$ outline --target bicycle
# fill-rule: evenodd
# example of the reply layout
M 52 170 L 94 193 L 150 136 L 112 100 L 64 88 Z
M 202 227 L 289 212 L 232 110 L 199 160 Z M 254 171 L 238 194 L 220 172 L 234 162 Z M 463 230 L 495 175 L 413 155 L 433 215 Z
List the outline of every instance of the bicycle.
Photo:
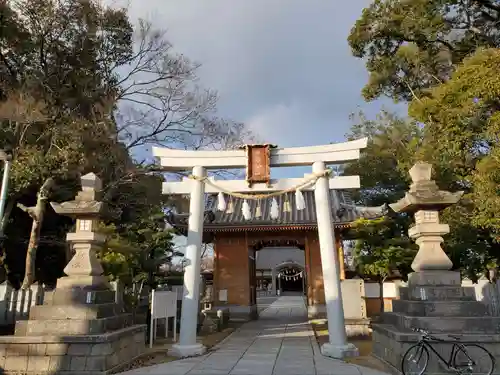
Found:
M 421 329 L 413 329 L 414 332 L 423 333 L 418 343 L 408 349 L 404 355 L 401 364 L 402 375 L 422 375 L 427 370 L 431 350 L 438 358 L 449 370 L 454 371 L 458 374 L 491 375 L 495 366 L 495 360 L 492 354 L 486 349 L 480 345 L 476 344 L 469 344 L 460 342 L 460 336 L 448 335 L 452 340 L 444 340 L 430 335 L 428 331 Z M 432 342 L 441 342 L 453 344 L 449 359 L 447 360 L 432 346 Z M 409 372 L 405 366 L 413 364 L 420 365 L 421 369 L 415 372 Z M 476 351 L 483 354 L 485 359 L 474 360 L 472 354 Z

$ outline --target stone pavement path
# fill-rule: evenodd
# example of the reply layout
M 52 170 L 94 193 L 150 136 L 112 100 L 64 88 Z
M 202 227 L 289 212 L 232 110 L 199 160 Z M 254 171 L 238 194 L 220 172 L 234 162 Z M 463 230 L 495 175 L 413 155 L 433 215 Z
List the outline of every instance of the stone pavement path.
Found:
M 279 298 L 260 314 L 259 320 L 252 321 L 245 324 L 217 346 L 215 350 L 206 355 L 133 370 L 122 373 L 120 375 L 152 375 L 156 374 L 181 375 L 314 375 L 386 375 L 381 372 L 332 359 L 322 356 L 308 320 L 303 297 L 299 296 L 284 296 Z

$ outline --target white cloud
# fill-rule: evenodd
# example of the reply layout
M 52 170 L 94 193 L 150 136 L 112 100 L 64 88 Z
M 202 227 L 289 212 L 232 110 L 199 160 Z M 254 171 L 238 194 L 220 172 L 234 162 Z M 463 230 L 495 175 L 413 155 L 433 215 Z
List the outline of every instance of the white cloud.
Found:
M 313 145 L 316 141 L 314 135 L 310 131 L 308 139 L 304 139 L 304 133 L 298 129 L 308 129 L 310 130 L 315 128 L 314 124 L 319 119 L 308 118 L 309 111 L 298 103 L 285 104 L 283 103 L 268 108 L 264 108 L 256 114 L 245 121 L 256 133 L 260 134 L 263 141 L 282 145 L 285 138 L 288 146 L 296 146 Z
M 349 31 L 369 0 L 336 1 L 328 0 L 212 0 L 208 1 L 192 0 L 125 0 L 130 2 L 130 14 L 133 19 L 148 18 L 155 26 L 168 30 L 167 36 L 174 45 L 175 50 L 202 64 L 199 74 L 201 84 L 219 91 L 219 115 L 247 122 L 260 132 L 260 136 L 282 146 L 311 144 L 342 140 L 349 127 L 348 115 L 360 105 L 371 115 L 379 110 L 381 103 L 364 103 L 359 93 L 367 78 L 363 62 L 351 56 L 347 41 Z M 124 0 L 110 0 L 117 4 Z

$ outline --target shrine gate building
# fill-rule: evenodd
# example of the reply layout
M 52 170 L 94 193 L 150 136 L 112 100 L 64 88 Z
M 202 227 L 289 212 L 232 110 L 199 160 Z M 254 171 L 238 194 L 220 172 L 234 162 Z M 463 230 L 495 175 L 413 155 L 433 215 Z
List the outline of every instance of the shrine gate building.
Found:
M 203 241 L 214 245 L 214 260 L 213 295 L 215 308 L 224 306 L 229 308 L 232 318 L 248 319 L 257 318 L 257 294 L 275 295 L 286 290 L 287 281 L 296 281 L 289 287 L 297 292 L 303 292 L 306 298 L 310 318 L 325 316 L 325 299 L 314 195 L 314 191 L 303 191 L 306 209 L 296 210 L 294 193 L 278 197 L 280 216 L 271 220 L 271 200 L 249 201 L 251 211 L 256 212 L 257 204 L 262 215 L 246 220 L 242 214 L 243 199 L 233 198 L 231 208 L 222 212 L 217 209 L 217 195 L 207 195 L 203 227 Z M 385 215 L 385 207 L 365 207 L 355 205 L 347 191 L 341 190 L 330 190 L 330 199 L 332 216 L 331 220 L 334 227 L 341 279 L 345 279 L 345 266 L 343 247 L 343 233 L 358 218 L 373 219 Z M 178 214 L 173 213 L 168 216 L 169 223 L 181 234 L 187 234 L 189 213 L 183 212 Z M 267 280 L 267 288 L 262 287 Z

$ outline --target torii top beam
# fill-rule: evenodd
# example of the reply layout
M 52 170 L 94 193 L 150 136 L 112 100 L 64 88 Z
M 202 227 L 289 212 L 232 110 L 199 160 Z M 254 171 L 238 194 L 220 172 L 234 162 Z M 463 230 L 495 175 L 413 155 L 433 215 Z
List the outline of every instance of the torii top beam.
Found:
M 273 149 L 271 150 L 270 161 L 270 167 L 285 166 L 297 166 L 310 165 L 318 161 L 328 163 L 342 163 L 347 161 L 360 159 L 360 149 L 366 148 L 368 139 L 364 138 L 356 140 L 340 143 L 318 146 Z M 246 167 L 247 163 L 247 156 L 245 150 L 217 151 L 201 151 L 179 150 L 157 147 L 153 147 L 152 151 L 154 156 L 160 158 L 161 165 L 165 171 L 178 171 L 187 170 L 197 166 L 202 166 L 207 169 L 240 168 Z

